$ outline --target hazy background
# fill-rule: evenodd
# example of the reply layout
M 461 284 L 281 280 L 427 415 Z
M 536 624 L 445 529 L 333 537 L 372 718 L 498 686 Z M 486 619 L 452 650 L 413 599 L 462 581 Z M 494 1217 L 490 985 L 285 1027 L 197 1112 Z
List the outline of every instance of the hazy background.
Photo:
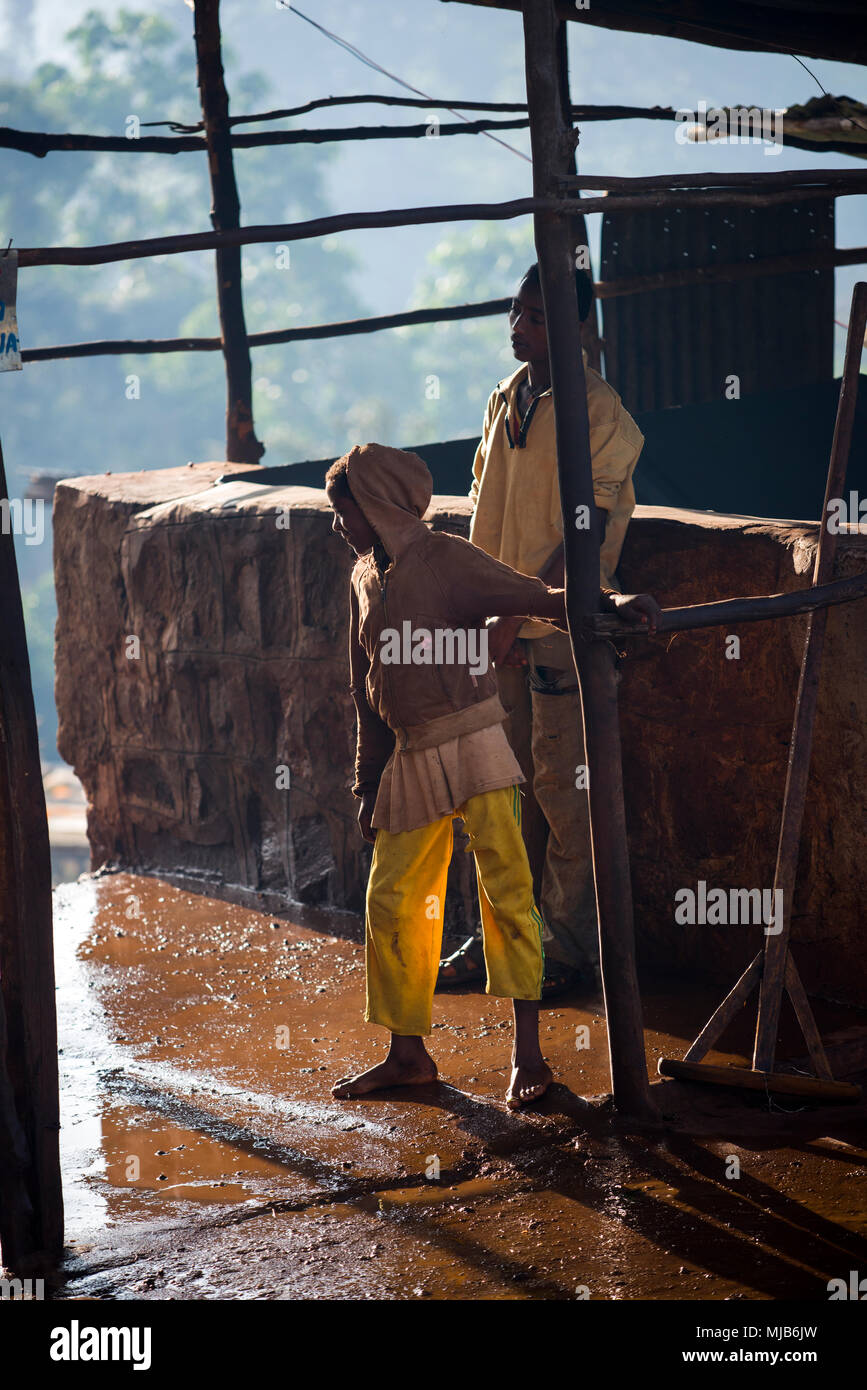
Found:
M 255 421 L 268 465 L 333 454 L 364 438 L 400 445 L 478 433 L 488 391 L 512 366 L 504 322 L 486 320 L 253 350 Z M 21 495 L 35 472 L 89 473 L 159 468 L 222 456 L 225 408 L 222 357 L 216 353 L 35 363 L 1 377 L 0 425 L 11 497 Z M 0 125 L 122 135 L 127 118 L 199 120 L 191 10 L 180 0 L 92 6 L 73 0 L 0 0 L 0 37 L 5 59 L 0 92 Z M 516 221 L 346 233 L 328 240 L 292 243 L 290 269 L 278 270 L 273 246 L 244 250 L 245 301 L 249 331 L 505 295 L 534 255 L 530 218 Z M 279 222 L 344 211 L 520 197 L 530 193 L 530 164 L 480 134 L 432 139 L 301 146 L 235 153 L 244 223 Z M 86 244 L 208 229 L 209 192 L 203 155 L 51 153 L 42 159 L 3 149 L 0 153 L 0 237 L 19 246 Z M 521 18 L 513 13 L 433 0 L 298 0 L 299 8 L 435 99 L 524 100 Z M 22 347 L 99 338 L 218 334 L 212 252 L 99 267 L 26 268 L 19 276 L 18 313 Z M 698 102 L 786 107 L 821 93 L 793 56 L 737 53 L 661 38 L 621 34 L 575 23 L 569 27 L 573 101 L 696 108 Z M 321 95 L 402 92 L 398 85 L 366 67 L 273 0 L 223 0 L 225 73 L 233 114 L 293 105 Z M 754 145 L 678 145 L 671 124 L 634 121 L 585 126 L 578 155 L 581 172 L 642 175 L 677 170 L 859 167 L 852 157 L 785 150 L 773 158 Z M 16 539 L 44 760 L 56 757 L 52 685 L 54 604 L 50 532 L 40 547 Z M 368 105 L 319 111 L 291 122 L 296 126 L 417 123 L 429 113 Z M 867 101 L 864 68 L 809 59 L 806 64 L 829 92 Z M 864 244 L 867 198 L 837 199 L 837 245 Z M 845 321 L 856 267 L 837 271 L 837 320 Z M 513 130 L 500 138 L 528 154 L 527 133 Z M 440 399 L 427 400 L 424 383 L 432 373 L 440 378 Z M 138 400 L 126 396 L 130 373 L 139 376 Z M 595 253 L 601 218 L 588 219 Z M 837 329 L 838 371 L 845 334 Z

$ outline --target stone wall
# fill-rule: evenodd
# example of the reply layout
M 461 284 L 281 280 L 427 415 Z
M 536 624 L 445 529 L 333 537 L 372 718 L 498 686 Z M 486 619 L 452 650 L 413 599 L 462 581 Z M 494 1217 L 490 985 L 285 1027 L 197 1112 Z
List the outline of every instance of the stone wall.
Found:
M 347 589 L 352 557 L 330 530 L 330 509 L 318 489 L 259 486 L 254 479 L 213 487 L 225 463 L 67 480 L 56 489 L 54 523 L 58 618 L 56 656 L 60 751 L 86 786 L 93 865 L 116 864 L 342 932 L 357 933 L 370 852 L 357 833 L 352 795 L 353 715 L 347 688 Z M 724 629 L 630 643 L 621 686 L 625 778 L 640 960 L 647 967 L 732 983 L 761 943 L 760 927 L 676 926 L 673 893 L 704 879 L 710 887 L 770 887 L 805 619 L 742 625 L 740 659 L 727 660 Z M 862 912 L 867 767 L 867 604 L 831 609 L 794 920 L 797 959 L 809 991 L 867 1004 L 867 945 Z M 801 588 L 809 582 L 818 530 L 813 524 L 639 507 L 629 531 L 620 568 L 624 587 L 653 591 L 664 606 Z M 459 932 L 475 914 L 470 858 L 458 852 L 453 867 L 446 931 Z M 434 526 L 466 534 L 469 504 L 462 498 L 435 498 Z M 840 539 L 837 575 L 867 568 L 867 536 Z

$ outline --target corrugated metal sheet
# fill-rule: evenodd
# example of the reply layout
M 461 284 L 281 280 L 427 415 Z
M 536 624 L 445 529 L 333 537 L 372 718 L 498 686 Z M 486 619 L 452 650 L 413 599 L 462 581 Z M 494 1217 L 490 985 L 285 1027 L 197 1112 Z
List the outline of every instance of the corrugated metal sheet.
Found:
M 643 293 L 602 301 L 606 374 L 631 410 L 648 410 L 724 398 L 726 377 L 738 376 L 741 396 L 828 380 L 833 374 L 834 277 L 832 268 L 732 282 Z M 602 231 L 602 280 L 612 280 L 648 273 L 732 262 L 834 246 L 834 200 L 818 200 L 768 207 L 672 208 L 604 215 Z

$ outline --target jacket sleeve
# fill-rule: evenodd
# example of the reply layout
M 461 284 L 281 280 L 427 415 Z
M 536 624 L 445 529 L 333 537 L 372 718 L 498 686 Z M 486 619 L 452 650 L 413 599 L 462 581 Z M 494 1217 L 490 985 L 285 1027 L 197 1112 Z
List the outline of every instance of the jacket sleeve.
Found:
M 603 539 L 600 550 L 600 580 L 603 587 L 619 592 L 619 585 L 614 577 L 628 525 L 636 504 L 633 480 L 634 470 L 644 444 L 643 435 L 615 391 L 606 384 L 588 392 L 588 402 L 594 497 L 595 504 L 607 512 Z
M 605 533 L 600 551 L 600 577 L 602 585 L 620 592 L 619 585 L 614 575 L 620 556 L 629 522 L 636 505 L 634 486 L 632 480 L 634 462 L 613 506 L 607 511 Z
M 460 537 L 443 534 L 439 539 L 448 544 L 439 558 L 438 577 L 447 597 L 450 608 L 458 620 L 471 624 L 480 623 L 491 616 L 538 616 L 565 629 L 565 608 L 561 619 L 551 614 L 551 589 L 540 579 L 521 574 Z
M 482 436 L 475 454 L 472 469 L 473 477 L 469 496 L 473 504 L 474 511 L 477 504 L 482 477 L 487 457 L 489 436 L 494 410 L 495 392 L 488 399 L 483 422 Z
M 371 707 L 368 701 L 366 683 L 370 661 L 359 639 L 359 612 L 357 595 L 354 584 L 350 584 L 350 633 L 349 638 L 350 690 L 356 710 L 357 736 L 353 794 L 358 797 L 377 790 L 385 766 L 394 748 L 394 734 Z
M 587 377 L 596 388 L 588 391 L 589 427 L 594 496 L 597 506 L 610 510 L 616 506 L 621 490 L 630 480 L 644 443 L 643 435 L 622 403 L 618 394 L 606 383 L 591 378 Z

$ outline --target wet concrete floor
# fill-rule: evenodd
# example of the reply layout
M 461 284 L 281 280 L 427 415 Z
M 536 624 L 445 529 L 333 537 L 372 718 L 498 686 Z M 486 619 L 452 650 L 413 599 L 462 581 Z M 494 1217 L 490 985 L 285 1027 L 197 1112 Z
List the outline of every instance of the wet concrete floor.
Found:
M 827 1299 L 827 1280 L 867 1270 L 867 1106 L 816 1107 L 798 1100 L 656 1079 L 652 1087 L 664 1119 L 655 1131 L 628 1125 L 609 1106 L 606 1032 L 600 999 L 570 996 L 542 1012 L 541 1036 L 558 1083 L 534 1109 L 513 1115 L 504 1104 L 510 1045 L 510 1004 L 475 992 L 437 994 L 430 1047 L 440 1066 L 440 1083 L 343 1103 L 330 1097 L 332 1084 L 383 1055 L 383 1031 L 362 1022 L 364 976 L 362 947 L 144 877 L 112 873 L 87 876 L 54 891 L 68 1256 L 50 1287 L 59 1299 Z M 648 1066 L 653 1077 L 659 1056 L 680 1057 L 725 991 L 683 984 L 644 990 Z M 745 1062 L 754 1014 L 749 1007 L 725 1041 L 737 1051 L 709 1054 L 710 1062 Z M 853 1010 L 817 1006 L 822 1034 L 867 1022 Z M 786 1017 L 778 1057 L 795 1056 L 804 1046 Z

